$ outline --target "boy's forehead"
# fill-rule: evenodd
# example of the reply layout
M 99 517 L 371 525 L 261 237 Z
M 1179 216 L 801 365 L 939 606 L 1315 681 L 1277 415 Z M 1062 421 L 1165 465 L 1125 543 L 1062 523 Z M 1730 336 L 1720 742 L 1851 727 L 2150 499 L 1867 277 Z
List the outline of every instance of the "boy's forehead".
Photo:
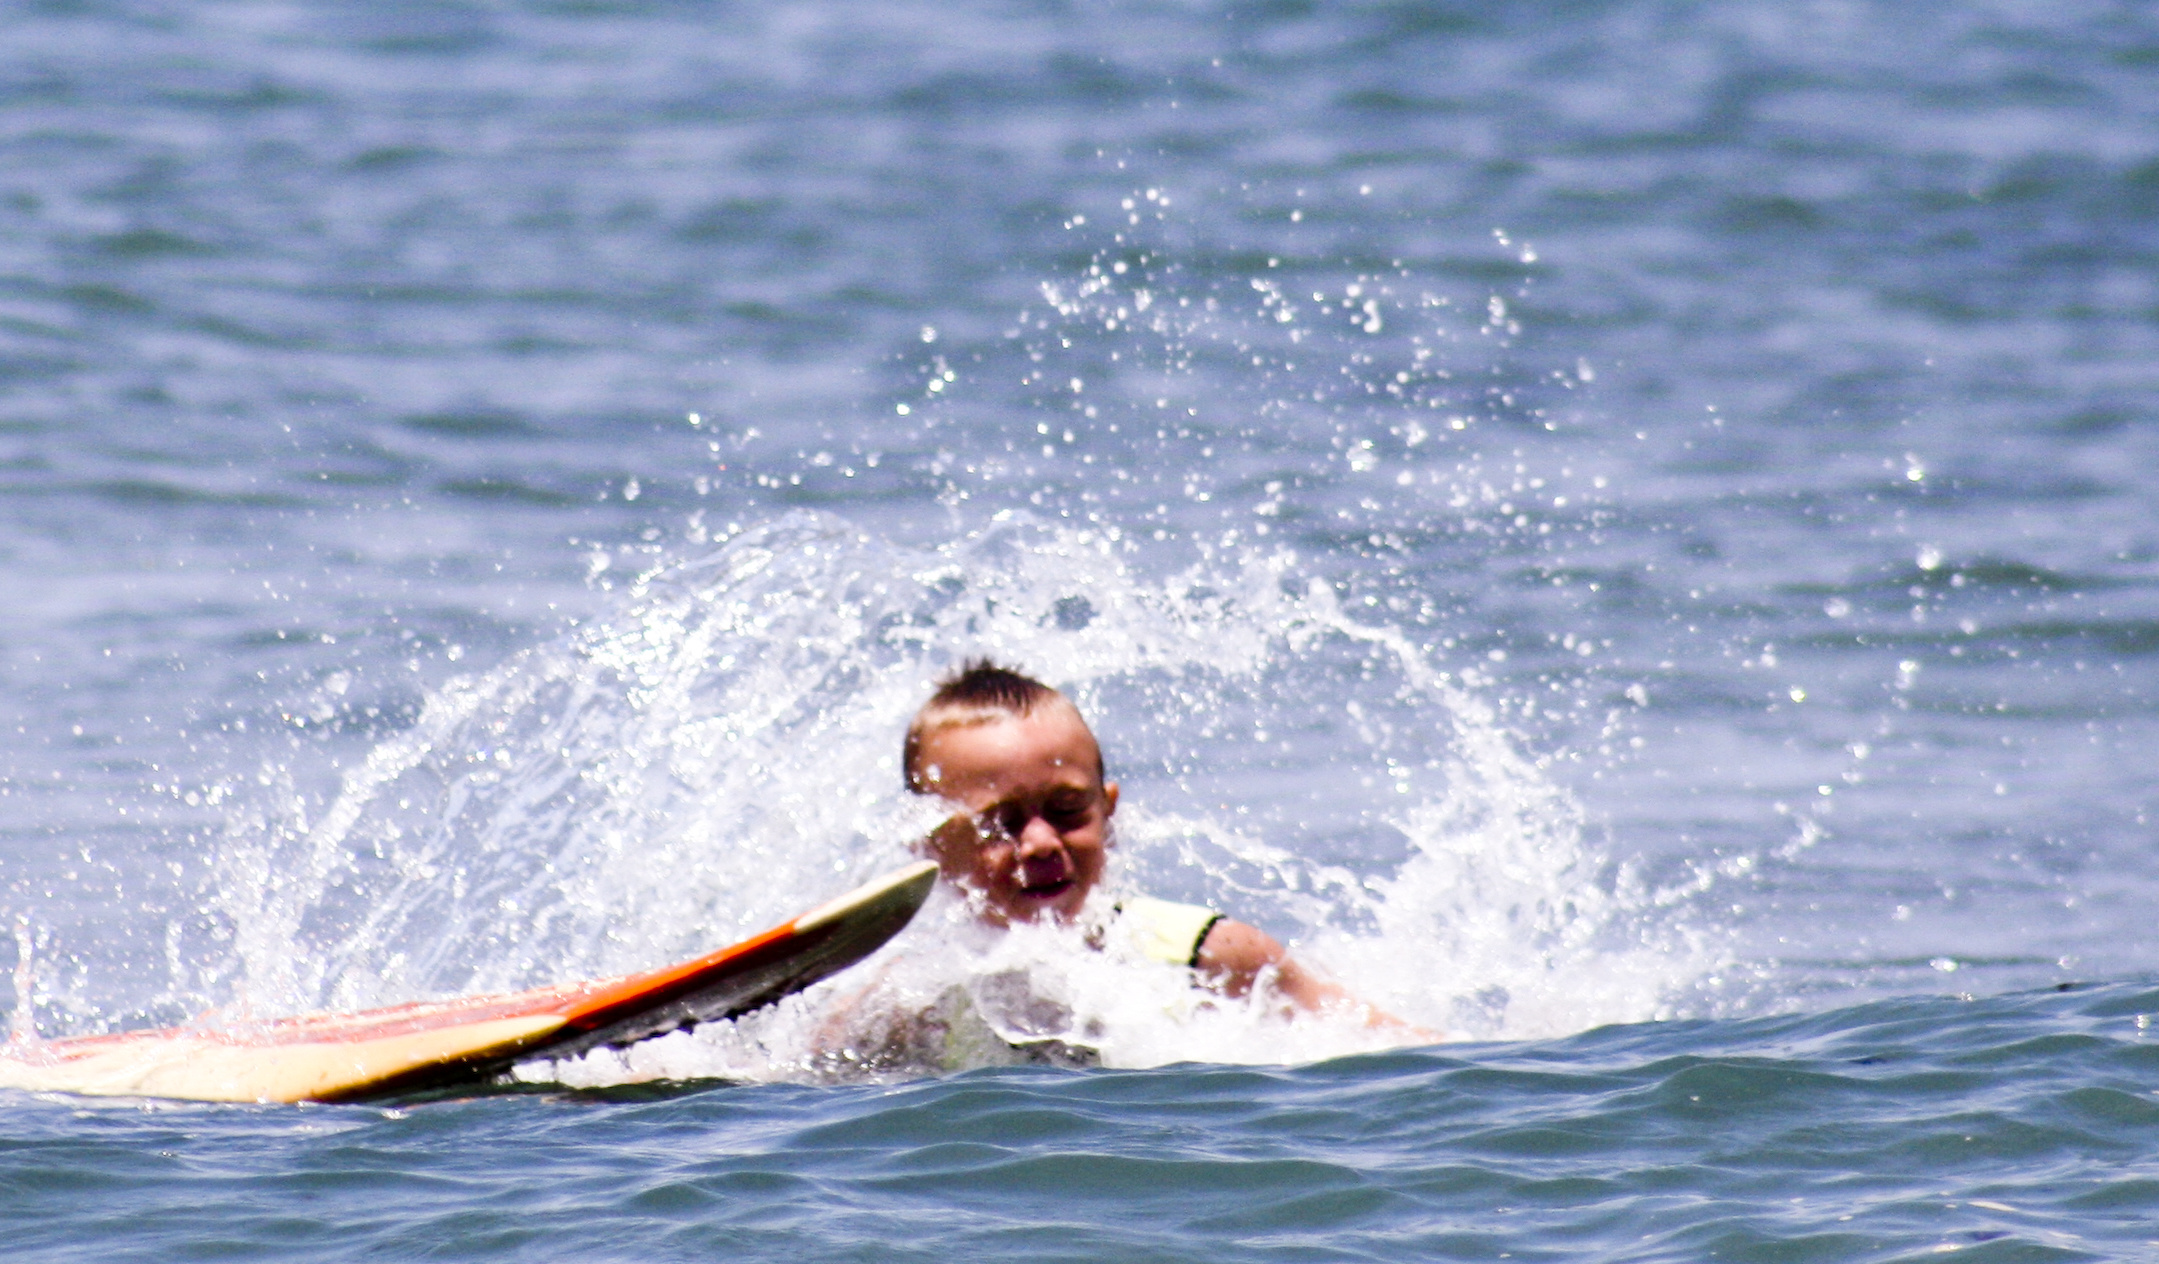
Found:
M 1075 705 L 1061 695 L 1054 695 L 1024 714 L 1000 708 L 970 706 L 926 707 L 914 723 L 924 739 L 953 731 L 1007 725 L 1034 732 L 1075 729 L 1091 742 L 1094 735 Z
M 1023 771 L 1026 765 L 1040 763 L 1055 767 L 1070 765 L 1097 776 L 1102 762 L 1096 740 L 1075 707 L 1061 698 L 1022 716 L 1004 712 L 953 717 L 927 724 L 922 734 L 923 756 L 933 779 L 996 779 L 1000 773 Z

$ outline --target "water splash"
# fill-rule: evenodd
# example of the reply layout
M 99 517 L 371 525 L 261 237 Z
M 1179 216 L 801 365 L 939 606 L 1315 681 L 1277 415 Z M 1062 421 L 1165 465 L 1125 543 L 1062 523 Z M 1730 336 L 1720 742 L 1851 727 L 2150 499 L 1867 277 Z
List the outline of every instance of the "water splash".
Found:
M 35 1019 L 36 982 L 34 961 L 35 939 L 31 922 L 27 917 L 18 915 L 13 929 L 18 958 L 13 973 L 14 1006 L 10 1027 L 9 1042 L 20 1045 L 36 1044 L 39 1039 Z
M 896 548 L 825 514 L 795 513 L 639 578 L 618 614 L 440 690 L 411 729 L 374 748 L 319 818 L 299 809 L 237 831 L 228 849 L 226 903 L 252 1000 L 275 1008 L 342 1007 L 518 986 L 645 967 L 743 937 L 905 858 L 935 809 L 899 787 L 897 736 L 937 675 L 964 656 L 988 652 L 1064 687 L 1094 721 L 1126 799 L 1106 894 L 1135 890 L 1211 904 L 1272 931 L 1304 957 L 1410 1021 L 1464 1035 L 1516 1037 L 1651 1016 L 1711 962 L 1710 940 L 1584 842 L 1579 810 L 1495 718 L 1476 677 L 1449 670 L 1395 631 L 1356 623 L 1288 551 L 1224 547 L 1166 575 L 1116 534 L 1007 515 L 938 549 Z M 1338 1023 L 1286 1023 L 1257 1007 L 1199 1003 L 1175 972 L 1143 985 L 1045 930 L 978 946 L 934 908 L 882 961 L 751 1021 L 600 1058 L 578 1075 L 811 1074 L 830 1006 L 879 970 L 914 1001 L 1019 970 L 1113 1063 L 1141 1065 L 1192 1057 L 1295 1061 L 1372 1044 L 1371 1035 Z

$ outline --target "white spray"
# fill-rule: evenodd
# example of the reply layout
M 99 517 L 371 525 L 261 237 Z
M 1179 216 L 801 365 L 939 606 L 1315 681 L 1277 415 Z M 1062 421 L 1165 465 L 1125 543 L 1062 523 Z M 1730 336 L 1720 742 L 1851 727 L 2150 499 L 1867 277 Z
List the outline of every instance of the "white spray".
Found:
M 1106 896 L 1136 890 L 1213 905 L 1273 932 L 1302 957 L 1407 1020 L 1469 1037 L 1529 1037 L 1658 1015 L 1669 996 L 1715 963 L 1674 912 L 1585 845 L 1579 811 L 1463 681 L 1394 631 L 1356 624 L 1287 552 L 1226 547 L 1197 567 L 1150 577 L 1116 534 L 1005 516 L 937 550 L 900 550 L 828 516 L 796 513 L 643 578 L 618 615 L 442 689 L 413 728 L 376 748 L 318 820 L 296 812 L 236 831 L 225 868 L 240 971 L 258 1008 L 348 1007 L 537 984 L 656 965 L 743 937 L 907 858 L 935 809 L 900 788 L 898 735 L 939 674 L 963 657 L 987 653 L 1065 688 L 1094 723 L 1126 794 Z M 765 1014 L 546 1072 L 589 1081 L 640 1075 L 830 1076 L 832 1009 L 873 980 L 925 1004 L 947 989 L 1021 975 L 1106 1062 L 1142 1066 L 1176 1060 L 1297 1061 L 1372 1046 L 1373 1035 L 1345 1024 L 1284 1022 L 1266 1007 L 1208 1000 L 1177 972 L 1137 975 L 1045 928 L 977 942 L 942 902 L 879 959 Z

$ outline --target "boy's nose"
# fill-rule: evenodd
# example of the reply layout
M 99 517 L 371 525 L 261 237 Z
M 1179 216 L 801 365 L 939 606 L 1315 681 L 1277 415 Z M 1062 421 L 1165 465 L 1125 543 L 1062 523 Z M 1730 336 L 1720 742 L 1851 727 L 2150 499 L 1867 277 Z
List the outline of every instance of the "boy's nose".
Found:
M 1036 815 L 1030 817 L 1023 825 L 1016 840 L 1018 853 L 1021 857 L 1038 856 L 1057 850 L 1062 846 L 1062 837 L 1043 817 Z

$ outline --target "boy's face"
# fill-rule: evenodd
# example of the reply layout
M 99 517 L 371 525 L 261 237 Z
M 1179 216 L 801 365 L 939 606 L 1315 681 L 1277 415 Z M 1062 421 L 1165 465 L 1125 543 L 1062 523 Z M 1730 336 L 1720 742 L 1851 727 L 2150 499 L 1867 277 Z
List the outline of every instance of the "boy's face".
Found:
M 1062 702 L 1041 706 L 1031 714 L 976 724 L 932 729 L 921 737 L 917 762 L 926 789 L 966 809 L 931 834 L 928 847 L 946 878 L 982 896 L 984 918 L 997 926 L 1049 917 L 1069 921 L 1079 910 L 1104 869 L 1109 820 L 1116 807 L 1118 787 L 1100 781 L 1097 743 L 1075 709 Z

